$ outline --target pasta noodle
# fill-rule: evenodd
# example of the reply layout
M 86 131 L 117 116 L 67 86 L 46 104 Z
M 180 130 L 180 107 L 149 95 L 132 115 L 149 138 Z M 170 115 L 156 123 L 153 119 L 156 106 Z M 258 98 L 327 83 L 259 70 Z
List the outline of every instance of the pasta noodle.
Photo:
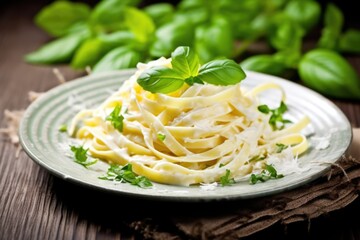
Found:
M 259 102 L 259 94 L 270 89 L 280 90 L 282 101 L 285 101 L 285 93 L 281 87 L 274 83 L 266 83 L 251 89 L 245 89 L 239 84 L 227 86 L 217 86 L 209 84 L 195 84 L 191 86 L 185 84 L 181 89 L 169 94 L 154 94 L 144 90 L 137 83 L 137 79 L 141 72 L 154 66 L 165 66 L 171 68 L 171 59 L 161 58 L 147 64 L 139 63 L 135 74 L 125 81 L 120 88 L 95 109 L 81 111 L 73 118 L 69 131 L 73 136 L 84 141 L 88 147 L 91 155 L 111 163 L 123 165 L 131 162 L 134 172 L 156 182 L 168 184 L 189 186 L 195 184 L 216 182 L 229 171 L 232 177 L 237 178 L 251 173 L 254 169 L 263 167 L 268 157 L 280 154 L 278 150 L 279 143 L 288 147 L 287 151 L 291 151 L 293 157 L 306 151 L 308 147 L 306 138 L 300 131 L 310 122 L 307 117 L 280 130 L 276 130 L 269 124 L 270 114 L 264 114 L 258 110 Z M 123 128 L 121 132 L 112 125 L 108 118 L 115 107 L 121 107 L 120 113 L 123 118 Z

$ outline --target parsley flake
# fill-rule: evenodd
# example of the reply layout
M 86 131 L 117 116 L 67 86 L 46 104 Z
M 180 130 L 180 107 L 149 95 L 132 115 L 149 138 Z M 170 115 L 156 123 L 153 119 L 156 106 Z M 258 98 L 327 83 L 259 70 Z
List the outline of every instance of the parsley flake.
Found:
M 258 110 L 263 113 L 266 114 L 272 113 L 271 114 L 269 121 L 269 123 L 271 126 L 273 130 L 280 130 L 284 128 L 286 123 L 292 123 L 290 120 L 286 119 L 283 118 L 283 115 L 287 110 L 288 109 L 286 104 L 282 101 L 279 107 L 274 109 L 270 109 L 267 105 L 262 105 L 258 106 Z
M 281 153 L 283 150 L 288 148 L 288 145 L 285 145 L 281 143 L 276 143 L 276 148 L 277 146 L 276 153 Z
M 235 182 L 234 178 L 230 178 L 230 175 L 231 173 L 229 169 L 226 169 L 226 172 L 224 176 L 220 177 L 220 184 L 223 186 L 229 186 L 235 183 Z
M 162 133 L 159 132 L 157 135 L 157 137 L 160 141 L 164 141 L 166 139 L 166 135 Z
M 106 117 L 106 120 L 111 122 L 112 126 L 120 132 L 124 131 L 123 130 L 123 123 L 124 117 L 120 114 L 121 110 L 121 106 L 117 105 L 114 109 L 110 114 L 110 115 Z
M 91 165 L 95 164 L 97 161 L 96 159 L 91 161 L 88 160 L 88 158 L 87 153 L 88 149 L 84 149 L 82 146 L 78 147 L 74 146 L 70 146 L 71 150 L 74 154 L 74 161 L 79 164 L 85 167 L 86 168 Z
M 276 169 L 271 165 L 267 164 L 265 164 L 265 169 L 259 174 L 251 174 L 250 178 L 249 180 L 250 184 L 255 184 L 258 182 L 264 182 L 271 179 L 278 179 L 284 177 L 284 175 L 282 174 L 278 174 Z
M 99 177 L 99 179 L 105 180 L 112 181 L 126 182 L 140 187 L 143 188 L 148 188 L 152 186 L 152 185 L 151 181 L 147 178 L 143 176 L 140 176 L 134 173 L 132 169 L 132 165 L 130 164 L 126 164 L 125 166 L 121 166 L 116 164 L 113 164 L 108 168 L 107 175 Z
M 58 130 L 61 132 L 66 132 L 67 130 L 67 125 L 66 124 L 62 124 L 59 128 Z

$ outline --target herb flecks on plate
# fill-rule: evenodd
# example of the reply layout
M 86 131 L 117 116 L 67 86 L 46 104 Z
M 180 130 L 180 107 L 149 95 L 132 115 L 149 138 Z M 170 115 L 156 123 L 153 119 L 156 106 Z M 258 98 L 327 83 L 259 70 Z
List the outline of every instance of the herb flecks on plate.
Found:
M 226 172 L 224 176 L 220 177 L 220 182 L 221 186 L 229 186 L 235 183 L 235 182 L 234 178 L 232 178 L 230 177 L 231 173 L 232 172 L 228 169 L 226 169 Z
M 278 179 L 284 177 L 284 175 L 282 174 L 278 174 L 276 168 L 275 170 L 274 166 L 267 164 L 265 164 L 265 169 L 260 172 L 262 173 L 256 174 L 251 174 L 250 178 L 249 180 L 250 184 L 255 184 L 259 182 L 263 182 L 267 181 L 271 179 Z
M 85 167 L 86 168 L 91 165 L 95 164 L 97 161 L 97 159 L 89 160 L 87 155 L 88 149 L 84 149 L 83 146 L 78 146 L 80 147 L 74 146 L 70 146 L 71 150 L 74 154 L 74 161 L 79 164 Z
M 123 130 L 123 122 L 124 118 L 123 115 L 119 114 L 121 113 L 121 106 L 117 105 L 114 109 L 110 114 L 110 115 L 106 117 L 106 120 L 111 122 L 112 126 L 120 132 L 124 131 Z
M 269 119 L 269 123 L 273 129 L 274 130 L 280 130 L 284 128 L 286 123 L 292 123 L 290 120 L 286 119 L 283 118 L 283 115 L 287 110 L 288 109 L 286 104 L 282 101 L 281 102 L 279 107 L 274 109 L 270 109 L 267 105 L 259 105 L 258 108 L 259 111 L 265 114 L 271 114 Z
M 117 181 L 125 183 L 125 182 L 134 185 L 138 186 L 142 188 L 149 188 L 153 185 L 149 179 L 144 176 L 140 176 L 133 172 L 131 164 L 126 164 L 125 166 L 121 166 L 116 164 L 112 164 L 108 169 L 107 173 L 105 176 L 99 177 L 99 179 L 113 181 Z

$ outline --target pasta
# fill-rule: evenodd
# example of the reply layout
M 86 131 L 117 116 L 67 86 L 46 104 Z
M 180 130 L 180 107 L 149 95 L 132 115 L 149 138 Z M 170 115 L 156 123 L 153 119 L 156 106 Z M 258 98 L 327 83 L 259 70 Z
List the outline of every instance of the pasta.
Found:
M 188 186 L 196 184 L 217 182 L 229 170 L 231 177 L 237 178 L 247 175 L 255 169 L 263 169 L 268 157 L 282 154 L 279 146 L 291 152 L 291 156 L 296 156 L 306 151 L 308 147 L 306 137 L 300 132 L 310 122 L 306 116 L 298 122 L 290 124 L 277 130 L 269 122 L 272 114 L 265 114 L 259 110 L 259 94 L 270 89 L 277 89 L 281 93 L 282 101 L 285 101 L 285 93 L 281 87 L 274 83 L 266 83 L 251 89 L 245 89 L 239 84 L 227 86 L 217 86 L 209 84 L 195 84 L 191 86 L 185 84 L 178 90 L 169 94 L 151 93 L 143 89 L 136 81 L 139 75 L 146 69 L 156 66 L 165 66 L 171 68 L 171 60 L 163 57 L 147 64 L 139 63 L 135 74 L 125 81 L 120 88 L 95 109 L 86 109 L 79 112 L 73 119 L 68 132 L 78 139 L 83 140 L 92 156 L 108 162 L 123 165 L 131 162 L 133 170 L 136 174 L 144 176 L 155 182 L 167 184 Z M 122 120 L 121 131 L 112 125 L 109 117 L 116 107 Z

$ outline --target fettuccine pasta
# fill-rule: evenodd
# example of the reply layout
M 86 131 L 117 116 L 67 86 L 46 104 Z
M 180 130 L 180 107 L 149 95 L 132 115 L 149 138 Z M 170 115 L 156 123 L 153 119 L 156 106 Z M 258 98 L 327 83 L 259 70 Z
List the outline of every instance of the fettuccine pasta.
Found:
M 142 89 L 137 83 L 137 77 L 146 69 L 156 66 L 165 66 L 171 68 L 171 59 L 161 58 L 146 64 L 138 63 L 136 73 L 123 83 L 120 88 L 95 109 L 81 111 L 74 117 L 68 131 L 78 139 L 83 140 L 92 156 L 108 162 L 123 165 L 131 162 L 133 170 L 136 174 L 144 176 L 155 182 L 168 184 L 189 186 L 195 184 L 217 182 L 229 170 L 232 177 L 237 178 L 250 174 L 255 168 L 261 168 L 269 156 L 279 155 L 279 146 L 286 146 L 294 157 L 307 151 L 308 145 L 306 138 L 300 131 L 310 122 L 306 116 L 298 122 L 289 124 L 281 130 L 275 129 L 269 123 L 270 114 L 265 114 L 259 111 L 258 106 L 262 104 L 259 100 L 259 94 L 270 89 L 278 90 L 281 94 L 282 101 L 286 101 L 282 87 L 274 83 L 266 83 L 251 89 L 245 89 L 239 84 L 227 86 L 217 86 L 209 84 L 195 84 L 191 86 L 186 84 L 178 90 L 169 94 L 151 93 Z M 108 117 L 117 106 L 122 117 L 122 132 L 115 128 L 110 122 Z

